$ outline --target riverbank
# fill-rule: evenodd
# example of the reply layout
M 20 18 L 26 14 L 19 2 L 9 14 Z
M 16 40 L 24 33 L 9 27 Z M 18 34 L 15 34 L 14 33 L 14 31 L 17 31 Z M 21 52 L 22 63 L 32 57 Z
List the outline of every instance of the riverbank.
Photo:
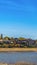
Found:
M 23 52 L 28 51 L 37 52 L 37 48 L 0 48 L 0 52 Z
M 19 63 L 11 64 L 4 63 L 0 63 L 0 65 L 37 65 L 37 64 L 31 63 L 24 63 L 26 62 L 22 63 L 23 62 Z

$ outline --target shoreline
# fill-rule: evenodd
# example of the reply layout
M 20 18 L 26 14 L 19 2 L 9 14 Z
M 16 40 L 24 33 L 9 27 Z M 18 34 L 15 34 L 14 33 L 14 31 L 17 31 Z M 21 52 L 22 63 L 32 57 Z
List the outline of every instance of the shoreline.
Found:
M 37 52 L 37 48 L 0 48 L 0 52 Z
M 4 63 L 0 63 L 0 65 L 37 65 L 37 64 L 33 63 L 23 62 L 19 62 L 14 64 Z

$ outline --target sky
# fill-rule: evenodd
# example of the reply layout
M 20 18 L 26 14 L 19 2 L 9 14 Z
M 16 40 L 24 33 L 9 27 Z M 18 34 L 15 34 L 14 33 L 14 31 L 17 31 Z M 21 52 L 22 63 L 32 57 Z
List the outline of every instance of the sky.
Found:
M 5 36 L 6 35 L 16 37 L 23 37 L 28 38 L 37 39 L 37 0 L 0 0 L 0 35 L 1 33 Z

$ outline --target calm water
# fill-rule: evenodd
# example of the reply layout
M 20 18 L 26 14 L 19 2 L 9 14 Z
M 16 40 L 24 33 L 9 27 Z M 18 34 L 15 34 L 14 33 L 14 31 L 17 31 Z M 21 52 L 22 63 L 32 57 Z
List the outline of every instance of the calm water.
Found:
M 37 63 L 37 52 L 4 52 L 6 53 L 2 52 L 0 54 L 0 62 L 4 62 L 11 63 L 15 63 L 20 61 L 31 62 Z

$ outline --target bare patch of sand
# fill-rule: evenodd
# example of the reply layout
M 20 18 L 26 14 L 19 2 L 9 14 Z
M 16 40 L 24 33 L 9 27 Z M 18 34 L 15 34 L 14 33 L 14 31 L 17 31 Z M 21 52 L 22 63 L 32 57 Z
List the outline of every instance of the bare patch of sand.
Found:
M 0 48 L 0 52 L 21 52 L 28 51 L 37 52 L 37 48 Z

